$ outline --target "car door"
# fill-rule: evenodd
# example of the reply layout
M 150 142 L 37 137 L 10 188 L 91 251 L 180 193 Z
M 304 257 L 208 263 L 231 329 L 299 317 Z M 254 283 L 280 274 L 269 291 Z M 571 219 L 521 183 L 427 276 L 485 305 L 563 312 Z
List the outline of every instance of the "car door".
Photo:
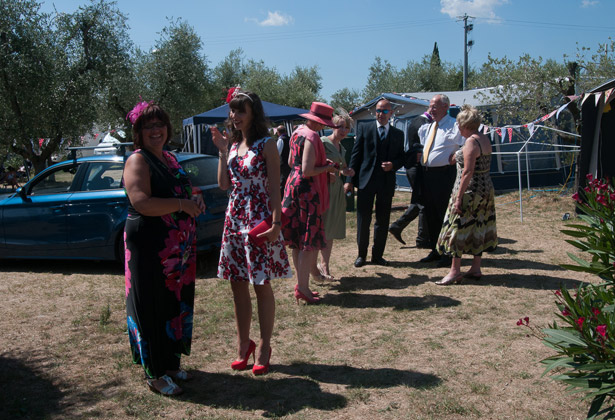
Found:
M 47 169 L 23 187 L 21 191 L 5 201 L 2 207 L 2 226 L 4 237 L 4 257 L 49 257 L 62 256 L 68 251 L 67 206 L 68 199 L 72 194 L 72 186 L 79 168 L 73 161 Z
M 218 158 L 211 156 L 199 156 L 199 157 L 181 160 L 180 164 L 189 176 L 191 181 L 192 185 L 198 189 L 202 195 L 207 208 L 205 213 L 201 214 L 197 219 L 197 246 L 199 250 L 203 250 L 220 245 L 224 222 L 225 214 L 228 202 L 228 194 L 220 189 L 217 182 L 217 174 Z
M 90 161 L 83 164 L 82 172 L 75 190 L 68 200 L 67 213 L 68 237 L 68 246 L 73 254 L 83 258 L 115 259 L 116 241 L 122 239 L 118 237 L 122 230 L 126 218 L 128 201 L 122 183 L 124 162 L 120 159 L 115 161 L 111 160 L 103 161 Z

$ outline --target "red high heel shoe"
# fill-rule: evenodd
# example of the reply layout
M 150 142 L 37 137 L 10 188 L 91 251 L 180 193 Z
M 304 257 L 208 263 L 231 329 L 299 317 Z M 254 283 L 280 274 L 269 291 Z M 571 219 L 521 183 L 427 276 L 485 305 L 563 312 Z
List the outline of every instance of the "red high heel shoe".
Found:
M 270 346 L 269 356 L 266 364 L 264 365 L 260 365 L 254 364 L 253 367 L 252 371 L 254 375 L 264 375 L 268 373 L 270 365 L 270 361 L 272 350 Z
M 245 370 L 247 367 L 248 362 L 250 355 L 252 355 L 255 362 L 255 354 L 254 354 L 256 347 L 256 345 L 254 341 L 250 340 L 249 346 L 245 356 L 243 359 L 236 361 L 232 362 L 231 367 L 234 370 Z
M 319 292 L 313 291 L 311 292 L 313 297 L 317 297 L 319 296 Z M 295 287 L 295 291 L 299 290 L 298 289 L 298 284 L 296 284 Z
M 320 298 L 318 297 L 313 297 L 315 296 L 310 297 L 306 296 L 297 288 L 294 293 L 294 296 L 298 304 L 300 299 L 305 301 L 308 304 L 316 304 L 320 302 Z

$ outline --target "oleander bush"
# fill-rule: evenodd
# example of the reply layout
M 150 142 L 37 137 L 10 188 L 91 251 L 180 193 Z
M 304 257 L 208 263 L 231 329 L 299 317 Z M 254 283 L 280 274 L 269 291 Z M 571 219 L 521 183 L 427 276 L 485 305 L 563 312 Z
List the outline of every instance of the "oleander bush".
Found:
M 567 253 L 575 264 L 563 265 L 566 269 L 594 274 L 604 281 L 597 284 L 586 284 L 573 291 L 563 287 L 556 291 L 557 320 L 541 331 L 540 335 L 544 344 L 555 351 L 554 355 L 542 361 L 546 366 L 544 374 L 551 373 L 553 379 L 565 383 L 569 392 L 584 394 L 582 398 L 592 400 L 587 418 L 615 418 L 615 236 L 614 232 L 615 214 L 615 189 L 611 181 L 594 179 L 588 175 L 588 185 L 580 193 L 574 194 L 581 223 L 568 224 L 563 233 L 573 238 L 566 241 L 589 256 L 589 261 L 572 253 Z M 529 319 L 525 318 L 517 323 L 529 327 Z

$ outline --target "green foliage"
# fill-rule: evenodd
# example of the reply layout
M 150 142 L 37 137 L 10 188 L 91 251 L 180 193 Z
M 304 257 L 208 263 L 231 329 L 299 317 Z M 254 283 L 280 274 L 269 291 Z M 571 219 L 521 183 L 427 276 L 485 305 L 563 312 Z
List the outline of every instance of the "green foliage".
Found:
M 595 274 L 606 281 L 598 285 L 586 285 L 578 288 L 573 296 L 564 286 L 556 293 L 560 324 L 555 322 L 543 331 L 543 343 L 557 353 L 541 362 L 546 365 L 545 373 L 555 373 L 552 379 L 566 383 L 569 391 L 576 393 L 581 392 L 585 394 L 583 398 L 592 400 L 587 417 L 592 418 L 599 416 L 610 418 L 615 417 L 615 406 L 613 402 L 615 395 L 615 238 L 613 230 L 615 219 L 615 189 L 610 182 L 596 180 L 588 176 L 589 183 L 581 197 L 576 193 L 573 197 L 577 202 L 577 207 L 583 213 L 578 217 L 587 224 L 569 224 L 562 232 L 574 238 L 566 241 L 591 256 L 590 262 L 569 253 L 570 258 L 577 263 L 563 266 L 567 269 Z M 608 400 L 608 407 L 602 408 Z
M 615 189 L 613 181 L 602 181 L 595 179 L 588 175 L 588 184 L 580 195 L 576 193 L 572 196 L 577 202 L 577 206 L 580 212 L 579 218 L 587 224 L 570 224 L 566 226 L 571 229 L 561 231 L 574 238 L 566 241 L 591 256 L 591 262 L 581 259 L 570 253 L 567 254 L 578 264 L 574 265 L 564 265 L 565 268 L 572 270 L 592 273 L 607 281 L 610 287 L 615 286 Z
M 361 104 L 360 92 L 346 88 L 342 88 L 332 94 L 330 104 L 334 109 L 341 108 L 345 109 L 346 111 L 350 111 Z
M 8 0 L 0 2 L 0 72 L 4 82 L 0 86 L 0 136 L 3 140 L 5 148 L 31 160 L 38 171 L 59 147 L 68 143 L 79 144 L 80 136 L 90 130 L 97 117 L 101 93 L 127 57 L 126 49 L 129 43 L 126 33 L 125 17 L 110 3 L 104 1 L 92 2 L 71 14 L 58 14 L 53 17 L 40 13 L 38 4 L 33 1 Z M 38 138 L 49 139 L 39 151 Z
M 181 135 L 182 127 L 182 120 L 186 117 L 202 111 L 201 104 L 211 89 L 206 58 L 201 52 L 202 48 L 202 42 L 191 26 L 181 20 L 171 21 L 169 26 L 165 27 L 153 51 L 145 59 L 143 71 L 145 80 L 147 81 L 146 90 L 143 94 L 144 99 L 151 99 L 157 102 L 169 113 L 176 136 Z M 138 97 L 134 97 L 131 107 L 137 102 Z

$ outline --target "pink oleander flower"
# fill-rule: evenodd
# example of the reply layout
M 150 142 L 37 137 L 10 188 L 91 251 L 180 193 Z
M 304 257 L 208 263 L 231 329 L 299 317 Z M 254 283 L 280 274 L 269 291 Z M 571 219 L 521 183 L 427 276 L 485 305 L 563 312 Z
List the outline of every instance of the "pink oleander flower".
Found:
M 518 326 L 522 326 L 523 325 L 523 321 L 521 318 L 517 321 L 516 325 Z
M 586 174 L 586 179 L 590 181 L 594 180 L 593 179 L 593 175 L 591 173 L 587 173 L 589 174 Z
M 571 314 L 567 308 L 563 308 L 565 309 L 561 310 L 561 314 L 564 316 L 570 316 Z
M 590 193 L 591 191 L 592 190 L 588 187 L 584 187 L 584 191 L 587 193 Z
M 572 199 L 578 202 L 578 203 L 582 203 L 582 200 L 580 198 L 578 193 L 574 193 L 572 196 Z
M 529 317 L 527 317 L 523 318 L 523 319 L 525 323 L 525 325 L 529 325 Z
M 579 317 L 576 321 L 577 324 L 579 328 L 582 328 L 583 324 L 585 320 L 585 317 Z
M 615 201 L 615 193 L 610 193 L 610 199 L 611 201 Z
M 591 309 L 592 313 L 596 316 L 599 315 L 601 311 L 599 311 L 601 310 L 597 308 L 593 308 Z
M 603 195 L 598 194 L 596 197 L 596 201 L 603 205 L 603 206 L 607 206 L 607 202 L 605 196 Z
M 596 332 L 602 336 L 602 337 L 606 337 L 606 325 L 598 325 L 596 328 Z
M 562 295 L 560 290 L 556 290 L 554 293 L 556 296 L 561 297 L 562 297 Z

